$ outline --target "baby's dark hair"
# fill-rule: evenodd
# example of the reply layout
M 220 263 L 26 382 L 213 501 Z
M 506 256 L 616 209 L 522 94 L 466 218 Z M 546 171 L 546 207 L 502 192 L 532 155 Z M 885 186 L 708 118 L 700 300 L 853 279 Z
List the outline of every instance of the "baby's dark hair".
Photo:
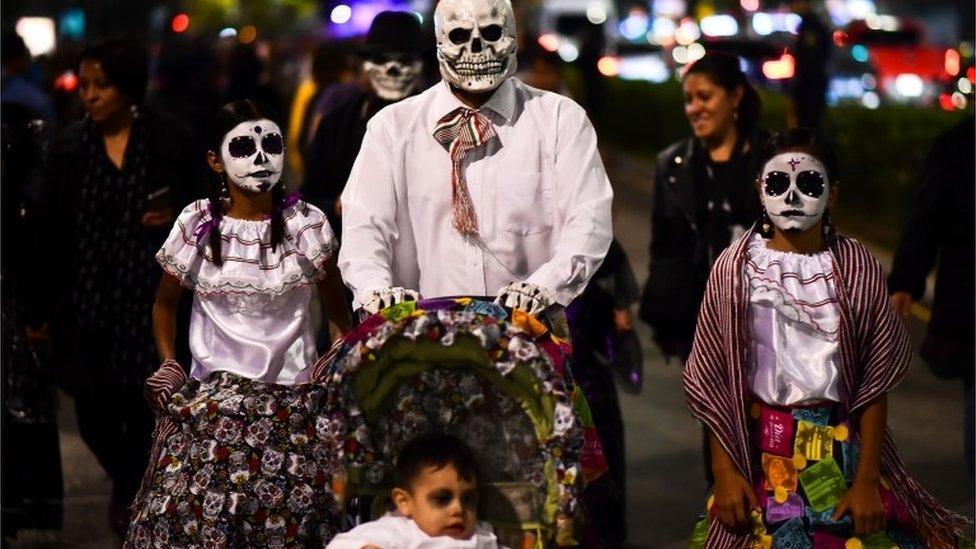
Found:
M 210 151 L 220 157 L 222 142 L 226 134 L 241 123 L 253 120 L 268 119 L 281 126 L 280 118 L 274 110 L 264 104 L 248 99 L 230 102 L 218 111 L 213 134 L 210 139 Z M 222 193 L 223 187 L 227 183 L 225 174 L 215 175 L 207 189 L 210 215 L 216 224 L 209 233 L 209 241 L 213 262 L 218 266 L 222 265 L 222 237 L 219 230 L 219 223 L 224 214 Z M 280 182 L 271 189 L 273 208 L 271 214 L 271 247 L 274 252 L 284 239 L 285 230 L 282 207 L 286 197 L 283 182 Z
M 396 486 L 405 490 L 409 490 L 413 482 L 421 475 L 425 468 L 432 467 L 438 470 L 448 465 L 453 466 L 463 480 L 477 482 L 480 477 L 477 461 L 472 450 L 460 439 L 450 434 L 438 432 L 432 432 L 420 435 L 407 442 L 401 450 L 396 462 L 395 479 Z

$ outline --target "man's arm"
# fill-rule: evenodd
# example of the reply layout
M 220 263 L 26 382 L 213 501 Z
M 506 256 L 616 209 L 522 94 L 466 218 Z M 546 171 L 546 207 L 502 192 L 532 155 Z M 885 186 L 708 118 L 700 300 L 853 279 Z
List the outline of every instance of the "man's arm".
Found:
M 555 163 L 555 197 L 559 214 L 563 224 L 554 256 L 530 275 L 526 282 L 548 289 L 559 304 L 566 305 L 584 290 L 587 283 L 599 267 L 609 248 L 612 238 L 611 207 L 613 192 L 598 151 L 596 134 L 583 109 L 574 104 L 566 103 L 559 114 Z
M 358 308 L 363 301 L 365 291 L 378 288 L 387 288 L 393 285 L 391 268 L 393 245 L 400 233 L 396 222 L 397 200 L 392 169 L 392 140 L 375 116 L 367 126 L 367 130 L 360 150 L 341 198 L 343 217 L 343 239 L 339 254 L 338 264 L 344 281 L 354 294 L 353 309 Z

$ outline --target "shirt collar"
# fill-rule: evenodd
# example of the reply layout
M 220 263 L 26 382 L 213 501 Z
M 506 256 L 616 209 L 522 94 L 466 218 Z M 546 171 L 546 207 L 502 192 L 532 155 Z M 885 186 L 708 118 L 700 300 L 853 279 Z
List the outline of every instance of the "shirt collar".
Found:
M 515 84 L 512 77 L 505 79 L 488 100 L 478 110 L 482 112 L 489 110 L 498 115 L 507 123 L 511 122 L 515 114 L 516 102 Z M 458 108 L 466 106 L 452 93 L 449 84 L 442 79 L 438 84 L 431 112 L 434 117 L 434 124 L 443 117 Z

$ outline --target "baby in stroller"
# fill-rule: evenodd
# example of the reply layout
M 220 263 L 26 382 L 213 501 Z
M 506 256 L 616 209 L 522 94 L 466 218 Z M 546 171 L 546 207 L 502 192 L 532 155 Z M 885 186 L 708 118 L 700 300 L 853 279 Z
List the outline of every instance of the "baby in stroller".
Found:
M 478 457 L 479 517 L 491 524 L 499 542 L 512 547 L 544 547 L 551 544 L 568 545 L 581 538 L 583 524 L 579 499 L 583 486 L 606 471 L 606 464 L 586 401 L 569 371 L 570 346 L 534 316 L 475 298 L 461 297 L 402 302 L 365 319 L 317 366 L 327 387 L 327 408 L 343 411 L 345 486 L 339 497 L 344 500 L 345 522 L 352 526 L 385 514 L 387 497 L 398 483 L 395 463 L 409 442 L 420 434 L 432 431 L 450 433 L 463 441 Z
M 326 549 L 370 549 L 376 547 L 387 549 L 404 549 L 422 546 L 426 548 L 489 549 L 501 547 L 490 525 L 477 520 L 478 488 L 479 474 L 476 458 L 468 446 L 458 438 L 444 433 L 431 432 L 412 439 L 403 447 L 396 463 L 396 487 L 392 489 L 390 497 L 396 508 L 395 512 L 388 513 L 378 520 L 361 524 L 349 532 L 338 535 Z

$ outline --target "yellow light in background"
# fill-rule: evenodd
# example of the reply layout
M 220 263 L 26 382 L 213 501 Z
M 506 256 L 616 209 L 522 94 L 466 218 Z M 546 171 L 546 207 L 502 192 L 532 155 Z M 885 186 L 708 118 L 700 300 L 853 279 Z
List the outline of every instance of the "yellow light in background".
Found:
M 238 35 L 238 39 L 240 43 L 244 44 L 248 44 L 252 42 L 256 39 L 257 35 L 257 30 L 255 26 L 251 25 L 245 25 L 239 30 Z
M 603 75 L 609 77 L 616 77 L 619 73 L 619 63 L 618 59 L 612 56 L 605 56 L 600 58 L 597 64 L 598 71 Z

